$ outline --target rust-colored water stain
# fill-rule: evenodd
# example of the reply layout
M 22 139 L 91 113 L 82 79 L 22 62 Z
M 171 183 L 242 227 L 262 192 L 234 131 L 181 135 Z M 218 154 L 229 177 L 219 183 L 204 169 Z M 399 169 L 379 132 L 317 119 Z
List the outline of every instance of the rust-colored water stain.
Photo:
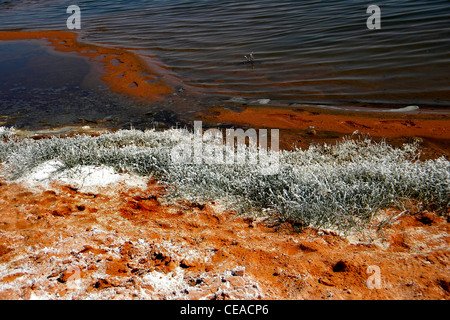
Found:
M 0 40 L 23 40 L 40 39 L 48 41 L 50 45 L 60 52 L 75 52 L 81 56 L 88 56 L 91 60 L 95 60 L 104 63 L 105 74 L 102 78 L 109 86 L 112 91 L 118 93 L 141 99 L 153 101 L 161 100 L 163 96 L 172 93 L 172 89 L 153 68 L 137 55 L 129 51 L 123 49 L 104 47 L 96 45 L 79 42 L 77 40 L 78 36 L 76 33 L 64 31 L 8 31 L 4 32 L 0 32 Z

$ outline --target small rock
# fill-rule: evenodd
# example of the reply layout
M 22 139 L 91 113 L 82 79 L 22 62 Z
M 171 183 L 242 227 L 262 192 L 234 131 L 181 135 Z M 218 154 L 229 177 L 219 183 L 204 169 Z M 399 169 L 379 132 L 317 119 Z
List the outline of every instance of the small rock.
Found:
M 324 278 L 320 278 L 319 280 L 319 284 L 320 283 L 327 286 L 335 286 L 335 285 L 330 279 Z
M 191 260 L 193 259 L 189 259 L 183 258 L 185 259 L 182 259 L 179 265 L 182 268 L 187 268 L 194 267 L 196 265 L 194 261 Z
M 234 97 L 229 100 L 231 102 L 240 103 L 244 103 L 248 101 L 244 98 L 240 97 Z
M 269 99 L 258 99 L 257 102 L 262 105 L 268 104 L 271 100 Z
M 245 268 L 236 268 L 232 270 L 232 275 L 235 276 L 241 277 L 244 276 L 245 272 Z
M 317 131 L 314 126 L 310 126 L 306 131 L 306 134 L 311 135 L 316 135 L 317 133 Z
M 80 268 L 76 267 L 70 267 L 68 268 L 60 274 L 57 280 L 62 283 L 66 283 L 67 281 L 76 280 L 80 278 L 81 276 Z

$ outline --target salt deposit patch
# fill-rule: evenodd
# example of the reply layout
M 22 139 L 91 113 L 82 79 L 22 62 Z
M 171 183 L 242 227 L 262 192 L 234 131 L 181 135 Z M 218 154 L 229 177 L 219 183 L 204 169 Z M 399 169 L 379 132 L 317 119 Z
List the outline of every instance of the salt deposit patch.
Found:
M 85 191 L 88 191 L 100 187 L 105 187 L 112 184 L 122 183 L 129 187 L 145 188 L 149 179 L 135 175 L 124 173 L 116 173 L 113 168 L 104 166 L 79 166 L 68 169 L 61 161 L 55 160 L 51 160 L 41 164 L 35 168 L 28 174 L 19 180 L 28 183 L 34 186 L 42 185 L 45 186 L 54 181 L 76 187 Z
M 152 286 L 155 294 L 164 295 L 169 295 L 173 292 L 180 292 L 184 288 L 188 286 L 184 279 L 184 271 L 178 267 L 175 271 L 166 274 L 156 271 L 151 272 L 143 276 L 142 278 L 145 284 Z
M 409 106 L 397 109 L 390 109 L 386 111 L 388 112 L 406 112 L 418 110 L 420 109 L 419 106 L 414 105 L 410 105 L 412 106 Z

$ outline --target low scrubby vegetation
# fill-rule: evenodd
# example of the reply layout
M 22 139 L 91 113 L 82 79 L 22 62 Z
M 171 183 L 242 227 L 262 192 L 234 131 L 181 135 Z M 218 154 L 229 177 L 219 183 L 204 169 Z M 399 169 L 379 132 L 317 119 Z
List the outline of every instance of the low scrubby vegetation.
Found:
M 172 149 L 182 141 L 193 146 L 193 133 L 178 129 L 155 131 L 122 130 L 94 137 L 83 135 L 64 138 L 55 137 L 37 140 L 17 138 L 12 129 L 0 128 L 0 161 L 3 165 L 1 174 L 9 179 L 18 179 L 46 161 L 59 160 L 66 168 L 88 165 L 113 167 L 117 172 L 130 172 L 140 175 L 153 177 L 170 186 L 170 197 L 200 202 L 205 201 L 219 201 L 236 210 L 248 214 L 264 213 L 309 226 L 347 230 L 364 225 L 382 208 L 400 206 L 405 201 L 413 200 L 444 214 L 448 212 L 450 189 L 450 162 L 444 157 L 435 160 L 419 161 L 419 147 L 415 144 L 406 144 L 399 149 L 384 142 L 375 142 L 364 136 L 352 136 L 333 145 L 312 145 L 307 150 L 279 151 L 279 173 L 270 175 L 261 174 L 262 163 L 221 164 L 207 163 L 173 163 Z M 204 145 L 214 144 L 214 141 L 204 141 Z M 245 152 L 258 152 L 247 148 Z

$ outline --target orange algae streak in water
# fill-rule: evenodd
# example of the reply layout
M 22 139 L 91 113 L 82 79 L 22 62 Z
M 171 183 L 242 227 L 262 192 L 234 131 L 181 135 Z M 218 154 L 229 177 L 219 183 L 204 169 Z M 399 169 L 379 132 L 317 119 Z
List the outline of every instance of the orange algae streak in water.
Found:
M 9 31 L 5 32 L 0 32 L 0 40 L 19 40 L 42 39 L 48 40 L 55 49 L 62 52 L 76 52 L 82 56 L 89 56 L 91 60 L 95 59 L 106 64 L 104 68 L 106 73 L 102 78 L 109 86 L 112 91 L 141 99 L 154 101 L 161 100 L 163 95 L 167 95 L 172 93 L 172 88 L 159 79 L 159 75 L 138 56 L 131 52 L 121 49 L 103 47 L 95 45 L 78 42 L 76 33 L 65 31 Z M 146 80 L 152 80 L 150 85 Z

